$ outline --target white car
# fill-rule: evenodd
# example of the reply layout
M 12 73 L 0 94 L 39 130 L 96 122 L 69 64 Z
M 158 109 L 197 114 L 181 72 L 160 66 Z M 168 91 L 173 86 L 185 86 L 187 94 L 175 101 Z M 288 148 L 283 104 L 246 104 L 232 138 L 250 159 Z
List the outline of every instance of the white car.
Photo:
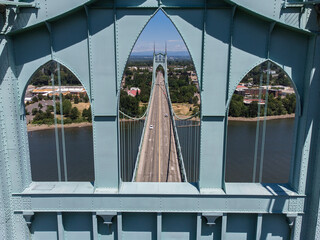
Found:
M 165 117 L 168 117 L 168 114 L 165 114 Z
M 153 125 L 150 125 L 149 129 L 153 129 Z

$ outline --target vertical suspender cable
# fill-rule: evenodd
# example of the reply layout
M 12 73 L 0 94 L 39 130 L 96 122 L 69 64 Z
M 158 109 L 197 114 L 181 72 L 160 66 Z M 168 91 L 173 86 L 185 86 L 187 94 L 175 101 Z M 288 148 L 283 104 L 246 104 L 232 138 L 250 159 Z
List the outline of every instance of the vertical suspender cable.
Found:
M 129 132 L 128 144 L 129 146 L 129 161 L 128 176 L 131 168 L 132 162 L 132 124 L 131 120 L 128 120 Z
M 188 124 L 188 144 L 189 142 L 188 157 L 189 172 L 189 176 L 193 175 L 192 174 L 191 162 L 192 158 L 192 152 L 194 141 L 193 143 L 192 132 L 192 124 L 191 120 L 187 120 Z
M 267 108 L 268 106 L 268 93 L 270 77 L 270 61 L 268 61 L 267 70 L 267 75 L 266 92 L 265 102 L 264 115 L 263 126 L 262 137 L 261 154 L 260 166 L 259 181 L 261 184 L 262 180 L 263 169 L 264 151 L 265 143 L 266 127 Z
M 119 119 L 120 135 L 119 133 L 120 137 L 120 160 L 121 176 L 123 182 L 124 180 L 124 175 L 123 158 L 123 138 L 122 121 L 122 115 L 119 111 Z
M 252 181 L 254 183 L 256 180 L 256 174 L 258 150 L 260 130 L 260 110 L 261 106 L 262 90 L 263 77 L 262 64 L 260 67 L 260 77 L 259 90 L 258 105 L 257 122 L 256 128 L 255 145 L 254 159 Z
M 64 127 L 63 110 L 62 96 L 61 85 L 61 78 L 60 69 L 60 65 L 58 62 L 57 65 L 58 77 L 59 91 L 59 95 L 60 107 L 61 125 L 62 144 L 63 159 L 64 169 L 64 178 L 66 182 L 68 179 L 67 174 L 67 170 L 66 153 L 65 138 Z
M 56 110 L 56 102 L 55 95 L 56 91 L 55 90 L 54 77 L 53 73 L 51 73 L 52 89 L 53 102 L 54 114 L 55 132 L 55 141 L 56 145 L 57 163 L 58 181 L 61 181 L 61 172 L 60 155 L 59 138 L 58 134 Z

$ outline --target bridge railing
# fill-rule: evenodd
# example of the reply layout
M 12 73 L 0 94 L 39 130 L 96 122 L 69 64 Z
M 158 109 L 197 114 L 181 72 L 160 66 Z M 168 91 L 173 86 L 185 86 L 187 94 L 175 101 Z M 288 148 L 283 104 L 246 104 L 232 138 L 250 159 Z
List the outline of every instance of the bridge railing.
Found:
M 200 153 L 200 141 L 201 125 L 199 115 L 200 117 L 200 111 L 188 117 L 184 118 L 179 117 L 174 111 L 174 116 L 180 143 L 181 151 L 183 157 L 184 165 L 187 177 L 189 182 L 198 182 L 199 178 Z
M 176 148 L 177 146 L 178 159 L 180 168 L 181 178 L 183 182 L 188 182 L 187 176 L 184 163 L 179 137 L 177 130 L 176 123 L 174 117 L 174 112 L 172 106 L 171 97 L 170 99 L 170 94 L 168 86 L 168 80 L 166 76 L 165 79 L 165 87 L 167 95 L 169 108 L 170 114 L 172 120 L 173 130 L 175 138 Z

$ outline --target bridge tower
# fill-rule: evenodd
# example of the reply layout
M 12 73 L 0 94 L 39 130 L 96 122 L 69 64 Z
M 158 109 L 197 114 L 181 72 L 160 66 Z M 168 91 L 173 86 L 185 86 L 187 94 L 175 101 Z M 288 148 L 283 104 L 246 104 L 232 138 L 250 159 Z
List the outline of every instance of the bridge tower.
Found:
M 320 239 L 320 93 L 320 10 L 319 0 L 269 0 L 205 0 L 173 1 L 142 0 L 120 1 L 94 0 L 37 0 L 17 1 L 0 1 L 0 211 L 0 238 L 5 240 L 110 239 L 211 239 L 224 240 L 253 239 L 309 240 Z M 186 182 L 164 183 L 121 182 L 119 167 L 119 100 L 121 81 L 129 55 L 138 37 L 150 19 L 158 11 L 164 11 L 178 30 L 187 46 L 198 76 L 201 99 L 201 125 L 199 181 L 195 184 Z M 297 112 L 295 120 L 294 149 L 290 159 L 290 175 L 288 183 L 240 182 L 232 183 L 226 182 L 224 177 L 228 116 L 228 109 L 233 93 L 241 80 L 252 69 L 268 60 L 282 68 L 294 84 L 297 97 Z M 52 60 L 61 63 L 73 72 L 87 91 L 92 109 L 92 116 L 95 178 L 93 182 L 56 182 L 32 181 L 29 145 L 24 100 L 24 92 L 37 69 Z M 158 65 L 163 64 L 167 90 L 167 53 L 161 55 L 154 54 L 153 78 Z
M 139 182 L 144 181 L 155 181 L 162 182 L 171 181 L 176 182 L 187 181 L 179 139 L 174 117 L 174 114 L 171 102 L 169 89 L 168 78 L 167 45 L 165 48 L 165 53 L 156 53 L 154 46 L 153 59 L 152 86 L 146 116 L 145 124 L 143 134 L 140 145 L 135 168 L 133 179 Z M 157 67 L 162 66 L 164 71 L 163 73 L 157 73 Z M 157 166 L 155 167 L 153 162 L 157 162 Z

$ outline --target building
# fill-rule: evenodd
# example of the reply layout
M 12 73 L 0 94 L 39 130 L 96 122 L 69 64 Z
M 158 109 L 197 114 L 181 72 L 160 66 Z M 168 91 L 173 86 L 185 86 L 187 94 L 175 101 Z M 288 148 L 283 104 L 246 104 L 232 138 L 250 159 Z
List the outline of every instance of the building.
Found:
M 40 94 L 44 96 L 52 96 L 54 91 L 56 96 L 57 95 L 58 95 L 61 88 L 61 92 L 63 95 L 70 94 L 75 95 L 86 94 L 86 91 L 84 87 L 82 86 L 61 86 L 60 89 L 57 85 L 53 88 L 52 86 L 44 86 L 42 87 L 36 88 L 30 92 L 33 94 L 31 95 L 35 96 Z
M 265 105 L 265 100 L 259 99 L 245 99 L 244 98 L 243 103 L 249 105 L 254 102 L 256 102 L 260 105 Z
M 237 94 L 243 96 L 245 96 L 246 90 L 248 90 L 248 87 L 243 86 L 245 85 L 239 84 L 236 89 L 235 92 Z
M 131 87 L 130 90 L 127 91 L 128 95 L 133 97 L 137 97 L 135 96 L 140 95 L 141 91 L 138 87 Z

